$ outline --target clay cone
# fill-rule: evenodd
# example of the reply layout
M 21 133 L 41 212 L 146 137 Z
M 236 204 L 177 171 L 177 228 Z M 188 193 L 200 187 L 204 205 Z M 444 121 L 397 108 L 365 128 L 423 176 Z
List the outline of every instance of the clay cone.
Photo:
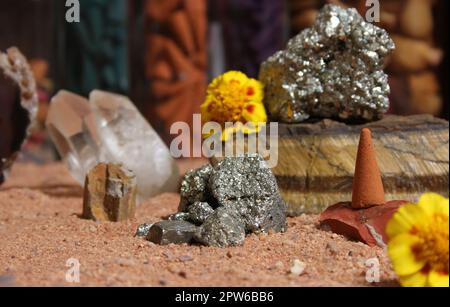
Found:
M 357 157 L 354 180 L 353 179 L 353 184 L 352 207 L 356 209 L 367 208 L 372 206 L 385 204 L 384 190 L 380 171 L 376 159 L 372 139 L 371 131 L 368 129 L 362 129 Z

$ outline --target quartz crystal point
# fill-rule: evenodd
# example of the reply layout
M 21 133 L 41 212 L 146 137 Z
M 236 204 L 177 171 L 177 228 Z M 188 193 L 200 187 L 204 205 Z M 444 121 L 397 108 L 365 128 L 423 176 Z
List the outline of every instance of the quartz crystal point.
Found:
M 364 21 L 355 9 L 343 9 L 334 5 L 326 5 L 321 11 L 314 25 L 310 28 L 303 31 L 289 42 L 286 50 L 278 52 L 262 64 L 259 79 L 265 84 L 265 103 L 272 119 L 290 123 L 301 122 L 311 117 L 339 118 L 343 120 L 375 120 L 382 116 L 387 110 L 389 106 L 388 96 L 390 92 L 387 75 L 383 71 L 385 59 L 396 47 L 386 31 Z
M 138 183 L 138 194 L 144 198 L 151 197 L 164 192 L 176 192 L 179 184 L 179 173 L 177 165 L 171 156 L 170 151 L 155 131 L 128 98 L 122 96 L 100 91 L 93 91 L 90 95 L 90 100 L 95 115 L 97 130 L 103 146 L 105 146 L 115 161 L 122 163 L 136 174 Z
M 178 185 L 179 173 L 176 165 L 167 147 L 129 99 L 123 96 L 99 91 L 92 91 L 89 100 L 66 91 L 60 91 L 52 100 L 47 119 L 47 128 L 52 139 L 73 176 L 82 184 L 87 173 L 100 162 L 118 163 L 131 170 L 137 176 L 138 201 L 166 192 L 176 192 Z

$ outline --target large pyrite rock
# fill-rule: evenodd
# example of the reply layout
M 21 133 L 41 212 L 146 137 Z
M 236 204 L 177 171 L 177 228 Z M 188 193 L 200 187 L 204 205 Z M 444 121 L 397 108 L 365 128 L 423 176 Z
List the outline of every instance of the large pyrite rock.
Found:
M 123 221 L 134 218 L 136 205 L 136 195 L 137 187 L 135 175 L 130 171 L 119 165 L 100 163 L 89 172 L 86 178 L 83 205 L 83 218 L 90 219 L 97 221 L 109 221 L 116 222 Z
M 266 165 L 265 161 L 258 155 L 247 155 L 239 157 L 232 157 L 226 158 L 214 165 L 207 165 L 199 169 L 187 173 L 182 184 L 181 192 L 180 211 L 168 219 L 174 221 L 186 221 L 198 227 L 194 240 L 207 246 L 222 247 L 243 245 L 246 234 L 274 231 L 281 232 L 287 230 L 286 213 L 287 207 L 279 192 L 276 180 L 272 172 Z
M 343 9 L 334 5 L 326 5 L 320 12 L 313 26 L 303 31 L 289 42 L 286 50 L 278 52 L 262 64 L 259 80 L 265 84 L 265 103 L 272 119 L 290 123 L 301 122 L 311 117 L 338 118 L 345 120 L 372 120 L 380 118 L 382 114 L 386 112 L 389 106 L 388 96 L 390 92 L 387 75 L 383 71 L 385 59 L 395 48 L 393 40 L 389 36 L 386 31 L 364 21 L 355 9 Z
M 3 183 L 6 174 L 17 157 L 20 150 L 25 143 L 26 139 L 31 133 L 31 129 L 35 123 L 38 111 L 38 97 L 36 87 L 36 82 L 27 60 L 23 54 L 17 48 L 11 47 L 4 53 L 0 51 L 0 94 L 2 101 L 0 101 L 0 184 Z
M 46 124 L 48 132 L 71 173 L 82 184 L 87 173 L 100 162 L 121 163 L 136 175 L 138 188 L 138 201 L 166 192 L 176 192 L 179 182 L 179 174 L 177 166 L 167 147 L 155 131 L 138 110 L 134 104 L 126 97 L 106 92 L 94 90 L 88 99 L 66 91 L 61 91 L 53 97 L 48 113 Z

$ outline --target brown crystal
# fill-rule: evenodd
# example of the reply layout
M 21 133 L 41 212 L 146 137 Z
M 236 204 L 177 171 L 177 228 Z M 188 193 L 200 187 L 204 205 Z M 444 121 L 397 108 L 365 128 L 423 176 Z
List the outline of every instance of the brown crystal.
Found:
M 121 165 L 100 163 L 89 172 L 86 178 L 83 205 L 83 218 L 99 221 L 109 221 L 116 222 L 123 221 L 134 218 L 136 205 L 136 194 L 137 188 L 135 175 L 130 171 L 122 167 Z

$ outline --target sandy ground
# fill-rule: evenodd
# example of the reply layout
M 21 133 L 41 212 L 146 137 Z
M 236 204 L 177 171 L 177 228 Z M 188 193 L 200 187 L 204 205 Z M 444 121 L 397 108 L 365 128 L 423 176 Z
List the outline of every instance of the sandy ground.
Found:
M 289 219 L 288 233 L 268 235 L 250 235 L 242 247 L 222 249 L 197 246 L 159 246 L 134 236 L 137 226 L 144 222 L 155 222 L 176 211 L 179 200 L 179 194 L 165 194 L 148 200 L 138 208 L 135 220 L 125 223 L 98 223 L 78 218 L 82 208 L 81 188 L 71 178 L 63 166 L 57 163 L 43 166 L 20 164 L 15 166 L 10 178 L 0 189 L 0 286 L 219 286 L 371 286 L 366 280 L 366 260 L 377 257 L 381 265 L 380 273 L 381 281 L 374 286 L 397 286 L 396 279 L 384 251 L 378 248 L 371 248 L 361 243 L 352 242 L 342 237 L 318 228 L 316 216 L 303 216 Z M 66 283 L 67 261 L 72 258 L 80 262 L 80 283 Z M 289 273 L 295 259 L 306 263 L 305 271 L 300 276 Z M 179 162 L 182 171 L 201 165 L 203 161 Z

